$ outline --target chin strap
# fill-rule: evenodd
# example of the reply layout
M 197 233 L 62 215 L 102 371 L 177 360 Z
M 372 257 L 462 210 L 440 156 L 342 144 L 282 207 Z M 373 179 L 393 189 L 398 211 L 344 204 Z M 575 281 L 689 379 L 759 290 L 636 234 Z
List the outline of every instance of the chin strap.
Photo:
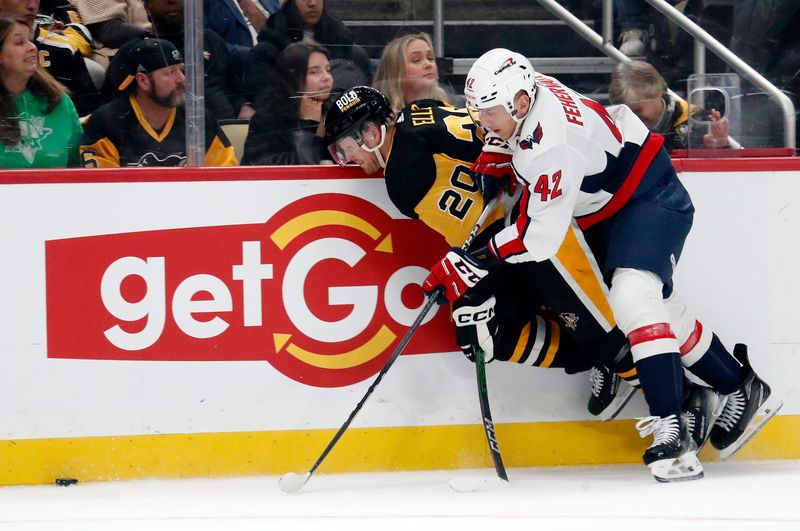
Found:
M 362 149 L 368 152 L 375 153 L 376 156 L 381 168 L 385 169 L 386 165 L 385 161 L 382 156 L 380 149 L 384 144 L 386 137 L 386 126 L 384 123 L 381 127 L 381 141 L 377 146 L 373 148 L 368 148 L 362 145 Z

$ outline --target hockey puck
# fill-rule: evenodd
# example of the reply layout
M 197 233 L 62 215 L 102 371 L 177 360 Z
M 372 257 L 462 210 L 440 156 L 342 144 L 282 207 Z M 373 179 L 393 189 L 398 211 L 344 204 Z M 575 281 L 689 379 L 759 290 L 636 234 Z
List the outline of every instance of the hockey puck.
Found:
M 74 478 L 59 478 L 55 480 L 55 485 L 58 486 L 69 486 L 74 485 L 78 483 L 78 480 Z

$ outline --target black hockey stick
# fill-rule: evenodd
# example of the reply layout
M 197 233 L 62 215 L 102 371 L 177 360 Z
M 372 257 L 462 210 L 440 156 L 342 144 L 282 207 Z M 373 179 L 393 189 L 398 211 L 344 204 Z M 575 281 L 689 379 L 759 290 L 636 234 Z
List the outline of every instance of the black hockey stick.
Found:
M 483 423 L 487 441 L 496 473 L 499 478 L 508 482 L 508 479 L 500 450 L 492 417 L 489 401 L 485 368 L 484 354 L 482 350 L 476 349 L 475 363 L 476 369 L 478 390 L 481 413 L 483 418 Z
M 304 474 L 299 474 L 290 472 L 283 475 L 279 478 L 279 488 L 283 491 L 288 493 L 297 492 L 305 485 L 312 475 L 321 464 L 348 428 L 369 397 L 401 353 L 436 301 L 439 296 L 443 291 L 443 287 L 440 287 L 432 293 L 428 295 L 426 301 L 417 317 L 410 327 L 362 398 L 328 444 L 310 470 Z M 468 248 L 497 205 L 499 199 L 495 198 L 487 204 L 469 235 L 462 246 L 463 251 Z
M 479 401 L 485 435 L 496 473 L 496 477 L 492 480 L 484 477 L 467 476 L 453 477 L 449 482 L 450 487 L 457 492 L 470 492 L 480 490 L 489 486 L 508 485 L 509 481 L 502 458 L 491 412 L 488 394 L 485 367 L 484 352 L 477 347 L 474 352 Z

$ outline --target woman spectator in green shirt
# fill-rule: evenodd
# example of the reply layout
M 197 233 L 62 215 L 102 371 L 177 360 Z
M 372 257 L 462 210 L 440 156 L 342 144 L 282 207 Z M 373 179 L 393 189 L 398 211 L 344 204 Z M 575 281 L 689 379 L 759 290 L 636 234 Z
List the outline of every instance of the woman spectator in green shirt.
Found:
M 0 19 L 0 168 L 58 168 L 79 166 L 79 149 L 82 131 L 76 110 L 64 87 L 55 80 L 39 65 L 37 49 L 30 39 L 30 29 L 25 20 L 14 16 L 2 15 Z

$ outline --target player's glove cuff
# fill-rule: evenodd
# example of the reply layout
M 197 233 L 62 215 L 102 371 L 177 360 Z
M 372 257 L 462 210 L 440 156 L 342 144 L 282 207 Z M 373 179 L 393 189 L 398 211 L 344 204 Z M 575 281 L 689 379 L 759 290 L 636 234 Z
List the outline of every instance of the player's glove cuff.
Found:
M 440 286 L 444 290 L 437 299 L 438 303 L 452 302 L 457 300 L 465 294 L 468 289 L 474 286 L 489 273 L 488 269 L 481 263 L 468 253 L 459 248 L 454 247 L 438 262 L 432 267 L 430 273 L 423 283 L 423 288 L 427 296 L 439 291 Z

